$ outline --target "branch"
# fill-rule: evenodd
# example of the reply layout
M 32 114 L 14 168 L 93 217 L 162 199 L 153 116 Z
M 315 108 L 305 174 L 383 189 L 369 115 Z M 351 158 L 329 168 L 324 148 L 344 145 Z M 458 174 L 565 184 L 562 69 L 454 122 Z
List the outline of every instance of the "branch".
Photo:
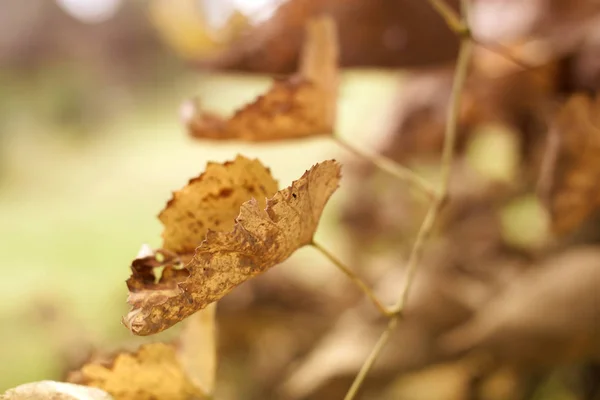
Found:
M 469 37 L 473 43 L 479 45 L 487 50 L 499 55 L 519 66 L 524 70 L 529 71 L 533 70 L 534 66 L 527 62 L 522 60 L 517 56 L 513 54 L 511 50 L 505 46 L 499 43 L 487 43 L 479 41 L 473 34 L 470 29 L 468 22 L 468 16 L 463 13 L 467 9 L 461 1 L 461 7 L 463 14 L 462 20 L 459 16 L 446 2 L 445 0 L 428 0 L 430 4 L 444 20 L 447 25 L 455 34 L 461 38 L 465 37 Z
M 407 264 L 407 273 L 399 300 L 393 310 L 399 316 L 404 310 L 419 263 L 424 245 L 431 233 L 436 220 L 447 199 L 452 167 L 454 160 L 456 136 L 461 105 L 463 89 L 467 74 L 473 45 L 470 38 L 466 37 L 462 39 L 454 76 L 451 97 L 446 123 L 444 144 L 441 162 L 441 183 L 437 198 L 430 206 L 418 233 Z M 463 14 L 466 14 L 467 0 L 463 0 Z
M 334 139 L 338 144 L 357 156 L 370 162 L 381 170 L 385 171 L 399 180 L 415 187 L 424 193 L 431 200 L 435 199 L 436 195 L 436 191 L 429 182 L 411 170 L 379 154 L 364 150 L 348 142 L 336 135 Z
M 548 202 L 552 186 L 555 170 L 557 166 L 557 161 L 559 153 L 560 143 L 560 137 L 556 126 L 554 125 L 549 128 L 547 135 L 546 142 L 543 154 L 539 176 L 536 186 L 536 191 L 539 197 Z
M 454 76 L 453 86 L 446 125 L 444 144 L 441 163 L 441 172 L 442 180 L 439 191 L 435 199 L 430 206 L 418 233 L 407 263 L 407 274 L 398 300 L 393 309 L 394 314 L 390 319 L 387 327 L 380 337 L 368 358 L 362 366 L 353 383 L 346 395 L 344 400 L 353 400 L 374 363 L 390 337 L 404 311 L 413 281 L 416 274 L 424 245 L 431 234 L 432 229 L 439 214 L 446 203 L 452 165 L 454 160 L 454 153 L 462 90 L 465 82 L 473 44 L 469 32 L 467 21 L 469 0 L 462 0 L 461 5 L 463 17 L 459 24 L 467 35 L 461 35 L 461 44 Z M 431 5 L 444 17 L 448 24 L 455 24 L 454 18 L 447 10 L 454 12 L 441 1 L 430 0 Z
M 389 321 L 387 327 L 380 337 L 366 360 L 363 364 L 359 372 L 353 382 L 344 399 L 345 400 L 353 400 L 358 392 L 366 376 L 377 359 L 381 351 L 385 346 L 389 340 L 390 337 L 398 322 L 398 317 L 392 317 Z
M 512 50 L 506 46 L 500 43 L 488 42 L 483 42 L 472 36 L 471 35 L 471 39 L 473 43 L 479 46 L 508 60 L 517 65 L 525 71 L 530 72 L 534 72 L 536 67 L 530 63 L 519 58 L 517 55 L 513 54 Z
M 444 20 L 450 29 L 455 33 L 460 36 L 466 36 L 470 35 L 468 27 L 456 12 L 443 0 L 429 0 L 429 2 L 432 7 Z

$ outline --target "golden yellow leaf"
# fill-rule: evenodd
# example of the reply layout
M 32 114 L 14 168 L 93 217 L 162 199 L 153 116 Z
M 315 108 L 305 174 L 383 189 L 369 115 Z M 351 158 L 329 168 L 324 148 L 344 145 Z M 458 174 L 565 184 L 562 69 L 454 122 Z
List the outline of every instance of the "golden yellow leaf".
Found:
M 264 207 L 265 199 L 272 196 L 277 190 L 277 181 L 273 179 L 268 168 L 264 167 L 258 160 L 251 160 L 239 155 L 234 161 L 221 164 L 211 162 L 207 164 L 206 170 L 198 177 L 193 179 L 182 189 L 174 193 L 172 199 L 168 202 L 166 207 L 159 215 L 159 219 L 164 224 L 163 243 L 163 249 L 179 254 L 192 253 L 205 237 L 208 230 L 226 231 L 231 230 L 242 203 L 252 198 L 256 198 L 260 205 Z
M 598 185 L 600 178 L 600 99 L 595 101 L 585 95 L 574 95 L 567 102 L 560 111 L 553 127 L 559 136 L 559 143 L 554 176 L 550 196 L 550 207 L 553 229 L 557 234 L 567 234 L 581 226 L 583 222 L 597 211 L 600 205 L 600 189 Z
M 232 117 L 226 118 L 200 110 L 199 104 L 194 102 L 189 103 L 184 116 L 191 135 L 199 138 L 218 139 L 238 139 L 250 141 L 266 141 L 332 134 L 336 115 L 336 104 L 338 84 L 338 60 L 337 37 L 335 23 L 330 17 L 318 17 L 307 23 L 307 36 L 301 58 L 301 64 L 297 74 L 285 80 L 276 80 L 268 92 L 234 113 Z
M 76 383 L 99 388 L 107 392 L 117 400 L 145 400 L 164 399 L 177 400 L 200 399 L 205 397 L 204 393 L 189 379 L 186 372 L 177 359 L 177 350 L 174 345 L 159 343 L 142 345 L 135 354 L 123 353 L 116 356 L 111 365 L 104 365 L 92 362 L 85 365 L 78 371 L 71 373 L 68 380 Z
M 124 322 L 135 335 L 148 335 L 162 331 L 224 296 L 236 286 L 285 260 L 298 248 L 311 243 L 322 212 L 329 198 L 338 187 L 340 176 L 340 166 L 334 159 L 315 165 L 289 187 L 278 192 L 268 200 L 264 210 L 255 198 L 243 203 L 232 231 L 226 232 L 208 231 L 206 238 L 197 249 L 191 261 L 180 270 L 183 274 L 163 274 L 158 283 L 148 277 L 152 274 L 136 271 L 140 266 L 133 266 L 134 271 L 128 282 L 130 293 L 127 301 L 132 307 Z

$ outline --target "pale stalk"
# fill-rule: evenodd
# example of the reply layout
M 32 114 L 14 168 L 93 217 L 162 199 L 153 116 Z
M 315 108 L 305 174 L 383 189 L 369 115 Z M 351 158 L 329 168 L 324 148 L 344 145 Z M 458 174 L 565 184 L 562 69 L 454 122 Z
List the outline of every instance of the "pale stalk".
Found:
M 411 170 L 393 161 L 386 157 L 376 153 L 367 151 L 350 143 L 338 136 L 334 136 L 334 140 L 341 146 L 357 156 L 368 161 L 379 168 L 381 170 L 385 171 L 399 180 L 415 187 L 424 193 L 430 199 L 434 199 L 436 194 L 435 190 L 429 182 Z
M 454 154 L 458 121 L 461 105 L 462 90 L 465 82 L 472 49 L 472 44 L 467 23 L 468 17 L 468 0 L 461 1 L 463 19 L 459 22 L 467 34 L 461 37 L 461 43 L 454 76 L 453 85 L 445 131 L 444 147 L 442 151 L 441 170 L 441 183 L 440 188 L 425 217 L 416 238 L 407 263 L 405 280 L 398 301 L 393 309 L 394 313 L 390 319 L 387 327 L 380 337 L 372 351 L 360 370 L 346 395 L 344 400 L 353 400 L 361 387 L 362 383 L 388 341 L 404 310 L 418 267 L 424 245 L 431 233 L 438 215 L 446 202 Z M 450 24 L 451 16 L 443 6 L 446 4 L 440 1 L 430 0 L 430 2 Z
M 362 291 L 363 291 L 382 315 L 388 317 L 392 314 L 389 311 L 378 298 L 372 290 L 356 274 L 339 259 L 317 242 L 313 241 L 311 245 L 326 257 L 341 271 Z
M 398 318 L 397 315 L 389 319 L 387 327 L 380 337 L 366 360 L 361 367 L 345 397 L 344 400 L 350 400 L 354 399 L 368 373 L 377 359 L 381 351 L 389 341 L 390 337 L 398 322 Z

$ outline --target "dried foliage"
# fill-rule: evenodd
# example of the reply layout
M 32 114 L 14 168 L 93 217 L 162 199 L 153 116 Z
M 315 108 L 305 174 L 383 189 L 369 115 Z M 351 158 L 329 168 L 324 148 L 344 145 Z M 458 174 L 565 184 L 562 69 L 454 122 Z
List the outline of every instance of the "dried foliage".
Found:
M 290 399 L 357 397 L 360 389 L 369 398 L 395 398 L 412 396 L 401 377 L 413 382 L 445 376 L 446 399 L 487 398 L 484 382 L 495 379 L 497 371 L 509 371 L 510 388 L 505 398 L 526 398 L 531 379 L 560 364 L 598 360 L 597 323 L 597 249 L 579 247 L 584 242 L 596 244 L 599 235 L 561 242 L 563 234 L 580 231 L 596 213 L 596 103 L 582 95 L 571 95 L 582 80 L 568 81 L 572 54 L 591 25 L 571 26 L 574 35 L 561 37 L 564 28 L 537 28 L 535 22 L 529 31 L 499 46 L 479 42 L 467 26 L 465 14 L 431 0 L 448 25 L 462 35 L 458 67 L 419 72 L 403 86 L 383 141 L 373 142 L 378 154 L 353 148 L 352 144 L 333 137 L 362 160 L 346 210 L 345 230 L 350 233 L 351 260 L 379 268 L 355 271 L 312 240 L 321 210 L 339 182 L 339 166 L 331 162 L 320 163 L 289 188 L 268 200 L 264 211 L 252 201 L 243 204 L 232 232 L 209 232 L 192 258 L 190 249 L 205 234 L 190 228 L 181 232 L 190 242 L 183 248 L 167 248 L 135 269 L 144 283 L 132 290 L 133 318 L 143 314 L 137 334 L 147 334 L 164 329 L 213 300 L 218 300 L 240 283 L 287 258 L 296 248 L 310 243 L 352 279 L 387 316 L 387 328 L 372 306 L 350 295 L 349 284 L 338 289 L 348 300 L 337 308 L 329 305 L 332 299 L 310 287 L 281 289 L 287 278 L 249 282 L 222 300 L 225 326 L 237 326 L 240 307 L 252 307 L 257 318 L 273 312 L 271 304 L 280 304 L 279 319 L 288 320 L 290 313 L 323 315 L 328 324 L 315 322 L 310 335 L 276 322 L 251 328 L 244 334 L 222 333 L 228 350 L 257 355 L 252 359 L 260 366 L 254 375 L 265 395 L 274 393 Z M 193 135 L 201 139 L 239 139 L 249 141 L 271 141 L 333 133 L 338 80 L 336 40 L 332 20 L 323 18 L 309 26 L 298 74 L 286 81 L 276 81 L 271 90 L 227 119 L 197 109 L 188 110 L 186 121 Z M 390 160 L 417 166 L 424 161 L 441 165 L 439 190 L 405 167 L 394 168 Z M 231 53 L 211 65 L 247 67 L 252 57 L 234 46 Z M 301 206 L 299 182 L 312 182 L 306 195 L 320 193 L 319 206 Z M 276 43 L 273 25 L 266 24 L 247 36 L 261 38 L 260 43 Z M 299 197 L 295 220 L 288 220 L 288 212 L 274 205 Z M 396 179 L 426 193 L 428 204 L 416 200 Z M 487 4 L 479 4 L 471 19 L 485 18 Z M 321 301 L 309 305 L 288 299 L 294 292 L 294 299 L 317 298 Z M 313 7 L 286 18 L 307 18 Z M 550 214 L 556 240 L 552 242 L 546 212 Z M 547 210 L 533 195 L 537 190 L 548 203 Z M 476 24 L 483 37 L 492 37 L 498 32 L 486 31 Z M 411 237 L 417 234 L 413 247 L 402 245 Z M 149 272 L 164 266 L 162 278 Z M 461 83 L 465 82 L 464 101 L 460 103 Z M 404 274 L 397 273 L 397 264 L 405 264 Z M 392 174 L 382 178 L 375 167 Z M 271 235 L 294 232 L 270 241 Z M 358 272 L 367 276 L 367 285 L 358 278 Z M 281 7 L 280 17 L 294 7 Z M 474 45 L 476 50 L 469 61 L 469 48 Z M 293 339 L 276 341 L 270 338 L 282 336 Z M 546 33 L 541 42 L 530 39 Z M 288 58 L 289 52 L 270 56 Z M 295 229 L 299 220 L 309 225 Z M 302 219 L 315 210 L 314 219 Z M 376 255 L 369 246 L 381 246 Z M 419 264 L 426 268 L 415 276 Z M 582 317 L 575 323 L 571 313 Z M 391 310 L 380 305 L 394 303 Z M 370 371 L 374 381 L 364 379 Z M 438 369 L 429 366 L 448 363 Z
M 446 334 L 442 341 L 445 351 L 452 353 L 480 348 L 484 348 L 496 357 L 521 367 L 534 365 L 540 366 L 565 364 L 592 357 L 600 357 L 600 306 L 600 293 L 597 289 L 600 281 L 600 252 L 594 248 L 579 247 L 552 258 L 520 275 L 519 279 L 477 310 L 469 321 Z
M 332 20 L 326 17 L 312 20 L 307 27 L 306 40 L 298 73 L 288 79 L 275 81 L 269 91 L 241 109 L 228 119 L 201 110 L 198 103 L 188 102 L 183 109 L 184 118 L 191 135 L 198 138 L 226 140 L 227 139 L 239 139 L 251 141 L 269 141 L 332 134 L 336 113 L 336 105 L 338 82 L 337 60 L 338 56 L 336 29 Z
M 204 398 L 205 394 L 190 378 L 178 360 L 176 346 L 160 343 L 142 345 L 135 354 L 122 353 L 116 356 L 109 366 L 92 362 L 83 366 L 80 371 L 74 372 L 70 375 L 69 381 L 88 386 L 101 388 L 112 395 L 117 400 L 181 399 Z
M 570 19 L 558 28 L 536 22 L 501 46 L 480 42 L 477 35 L 488 38 L 500 33 L 483 30 L 477 21 L 491 15 L 485 1 L 466 19 L 469 1 L 464 1 L 460 15 L 442 1 L 428 1 L 461 37 L 457 67 L 417 72 L 402 88 L 382 141 L 372 143 L 378 152 L 372 154 L 333 137 L 360 158 L 343 210 L 342 228 L 348 235 L 348 255 L 338 258 L 313 239 L 324 209 L 340 182 L 341 166 L 334 160 L 320 162 L 282 191 L 263 163 L 240 156 L 231 162 L 207 164 L 206 171 L 176 192 L 158 217 L 164 226 L 162 247 L 143 252 L 131 264 L 128 302 L 132 309 L 123 321 L 133 335 L 154 335 L 185 319 L 185 325 L 174 344 L 154 343 L 111 357 L 109 363 L 91 361 L 69 376 L 71 382 L 100 388 L 115 399 L 189 399 L 214 395 L 217 352 L 215 313 L 219 302 L 221 352 L 234 362 L 226 378 L 245 376 L 250 384 L 231 385 L 229 397 L 298 399 L 339 398 L 404 398 L 450 400 L 511 398 L 529 400 L 548 373 L 577 363 L 598 381 L 599 373 L 585 363 L 600 363 L 600 232 L 597 221 L 600 198 L 599 102 L 577 90 L 596 91 L 591 66 L 581 67 L 581 50 L 592 51 L 581 43 L 594 26 L 591 5 L 568 14 L 586 20 L 576 27 Z M 339 81 L 337 28 L 334 20 L 358 13 L 333 0 L 333 17 L 317 17 L 308 23 L 298 72 L 288 79 L 276 80 L 270 90 L 227 118 L 202 110 L 197 104 L 187 104 L 185 124 L 194 138 L 264 142 L 334 134 Z M 339 282 L 328 277 L 317 283 L 275 270 L 259 279 L 252 279 L 288 259 L 297 249 L 311 245 L 352 279 Z M 294 32 L 322 6 L 311 0 L 292 1 L 279 9 L 276 17 L 238 41 L 244 45 L 252 38 L 281 47 L 277 19 L 287 21 Z M 229 52 L 207 64 L 257 69 L 252 48 L 242 50 L 234 44 Z M 292 53 L 288 48 L 265 59 L 276 69 L 284 68 Z M 581 400 L 597 399 L 600 386 L 586 383 L 578 388 Z M 425 179 L 400 163 L 428 172 L 432 164 L 438 168 Z M 34 384 L 26 390 L 61 391 L 63 387 Z M 547 12 L 552 16 L 560 7 L 550 1 Z M 369 299 L 361 299 L 352 285 L 357 285 Z M 573 70 L 587 72 L 572 78 Z
M 389 68 L 410 67 L 422 67 L 451 61 L 457 55 L 458 39 L 426 1 L 418 0 L 400 0 L 392 2 L 385 0 L 291 0 L 281 2 L 271 18 L 250 28 L 229 42 L 220 53 L 204 56 L 197 51 L 198 66 L 224 70 L 247 71 L 272 74 L 287 74 L 294 71 L 300 58 L 303 41 L 303 33 L 308 20 L 326 14 L 334 20 L 339 30 L 340 63 L 345 67 L 385 67 Z M 449 0 L 452 5 L 458 4 L 458 0 Z M 170 0 L 158 0 L 171 4 Z M 167 35 L 163 28 L 161 35 Z
M 163 237 L 163 249 L 178 254 L 191 254 L 205 238 L 208 231 L 230 231 L 233 227 L 235 218 L 239 212 L 239 207 L 251 198 L 255 198 L 259 207 L 264 208 L 266 197 L 272 197 L 277 190 L 277 183 L 272 177 L 268 168 L 264 167 L 258 160 L 251 160 L 239 155 L 235 160 L 221 164 L 209 162 L 205 171 L 199 176 L 193 179 L 183 188 L 173 194 L 173 198 L 168 202 L 165 208 L 159 215 L 159 219 L 164 226 Z
M 297 249 L 311 243 L 323 209 L 329 198 L 338 187 L 340 176 L 340 166 L 334 161 L 327 161 L 314 166 L 290 186 L 278 192 L 266 202 L 266 209 L 254 198 L 242 204 L 232 232 L 207 230 L 205 239 L 196 250 L 192 259 L 182 268 L 174 265 L 175 258 L 166 259 L 165 269 L 158 282 L 148 277 L 156 266 L 143 260 L 135 260 L 132 266 L 133 276 L 127 281 L 130 292 L 128 302 L 134 307 L 124 320 L 126 324 L 136 335 L 146 335 L 160 332 L 224 296 L 236 286 L 285 260 Z M 194 186 L 198 191 L 202 186 Z M 183 190 L 189 194 L 192 190 Z
M 151 297 L 160 302 L 165 289 L 170 290 L 177 280 L 184 280 L 190 275 L 185 265 L 193 256 L 195 250 L 204 240 L 209 230 L 221 230 L 228 231 L 232 229 L 241 204 L 256 196 L 260 205 L 264 207 L 266 197 L 272 196 L 277 189 L 277 183 L 271 176 L 269 170 L 256 160 L 250 160 L 239 155 L 234 161 L 221 164 L 209 163 L 204 173 L 189 182 L 187 186 L 175 193 L 159 217 L 165 228 L 163 232 L 163 249 L 158 250 L 153 254 L 144 256 L 133 261 L 132 266 L 133 276 L 127 281 L 130 292 L 130 303 L 147 302 Z

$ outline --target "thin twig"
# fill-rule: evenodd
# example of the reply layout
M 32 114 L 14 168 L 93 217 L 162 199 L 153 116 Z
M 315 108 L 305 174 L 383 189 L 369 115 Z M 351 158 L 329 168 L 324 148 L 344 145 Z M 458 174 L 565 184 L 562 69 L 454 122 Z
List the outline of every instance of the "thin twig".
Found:
M 405 275 L 398 302 L 394 305 L 393 310 L 397 317 L 403 313 L 414 278 L 417 271 L 424 246 L 431 232 L 442 204 L 440 201 L 436 200 L 428 210 L 426 215 L 421 225 L 414 243 L 409 256 L 406 267 L 406 275 Z
M 377 359 L 381 351 L 385 346 L 389 340 L 392 332 L 393 332 L 399 320 L 396 315 L 389 320 L 386 328 L 379 338 L 371 352 L 359 371 L 345 397 L 344 400 L 351 400 L 355 397 L 368 373 Z
M 550 127 L 547 135 L 545 148 L 543 154 L 539 177 L 536 186 L 536 191 L 539 197 L 547 202 L 549 198 L 557 163 L 560 145 L 560 138 L 556 125 Z
M 462 91 L 466 78 L 473 45 L 469 37 L 461 38 L 461 45 L 456 66 L 449 108 L 446 123 L 444 144 L 441 162 L 441 183 L 437 198 L 431 205 L 420 228 L 407 263 L 407 273 L 399 300 L 393 310 L 400 315 L 404 309 L 419 262 L 424 244 L 431 232 L 438 215 L 446 202 L 455 150 L 455 146 L 462 96 Z M 468 8 L 468 0 L 462 0 L 463 15 L 466 15 Z
M 460 8 L 461 16 L 461 21 L 464 26 L 467 27 L 467 31 L 470 33 L 471 32 L 469 27 L 471 26 L 470 21 L 470 11 L 471 13 L 470 2 L 472 0 L 460 0 L 460 4 L 461 10 Z M 471 39 L 471 37 L 467 37 L 466 39 Z
M 357 156 L 366 160 L 367 160 L 380 169 L 388 173 L 396 178 L 417 188 L 427 195 L 429 199 L 434 199 L 436 195 L 436 191 L 429 182 L 411 170 L 377 153 L 367 151 L 348 142 L 335 134 L 333 137 L 338 144 Z
M 374 305 L 383 316 L 388 317 L 392 315 L 375 294 L 358 276 L 339 259 L 317 242 L 314 241 L 310 244 L 327 258 L 355 284 L 361 290 L 367 295 Z
M 463 23 L 460 16 L 443 0 L 429 0 L 429 2 L 432 7 L 444 20 L 450 29 L 455 33 L 460 36 L 467 34 L 468 35 L 467 25 Z
M 483 42 L 479 40 L 475 37 L 472 37 L 472 42 L 477 45 L 508 60 L 522 68 L 525 71 L 534 72 L 536 66 L 531 64 L 530 63 L 519 58 L 517 55 L 513 54 L 513 51 L 506 46 L 500 43 Z
M 477 39 L 470 30 L 468 22 L 468 16 L 463 15 L 462 20 L 454 9 L 447 4 L 445 0 L 428 0 L 430 4 L 444 20 L 448 27 L 459 37 L 469 37 L 473 43 L 484 48 L 489 51 L 499 55 L 519 66 L 524 70 L 529 71 L 534 70 L 534 66 L 514 55 L 510 49 L 499 43 L 490 43 L 483 42 Z M 461 4 L 461 12 L 465 7 Z
M 449 106 L 441 164 L 441 172 L 442 180 L 439 192 L 430 206 L 417 235 L 407 263 L 407 272 L 399 298 L 393 310 L 394 314 L 390 319 L 387 327 L 380 337 L 372 351 L 360 370 L 346 395 L 344 400 L 353 400 L 371 368 L 387 342 L 403 313 L 419 263 L 424 245 L 431 233 L 438 215 L 446 203 L 452 165 L 453 161 L 457 127 L 461 103 L 462 91 L 466 77 L 473 44 L 471 40 L 467 22 L 468 18 L 468 0 L 461 0 L 462 19 L 459 23 L 467 34 L 461 37 L 461 43 L 454 77 L 452 93 Z M 430 2 L 447 21 L 449 25 L 454 22 L 450 19 L 442 1 L 430 0 Z
M 393 310 L 398 314 L 402 313 L 406 304 L 409 294 L 419 263 L 424 245 L 431 233 L 438 215 L 446 201 L 454 155 L 457 128 L 462 96 L 462 90 L 465 81 L 472 48 L 472 43 L 469 38 L 462 38 L 454 77 L 450 103 L 448 110 L 446 121 L 444 146 L 442 151 L 441 168 L 441 182 L 438 196 L 429 208 L 420 228 L 408 259 L 406 268 L 407 272 L 398 302 Z

